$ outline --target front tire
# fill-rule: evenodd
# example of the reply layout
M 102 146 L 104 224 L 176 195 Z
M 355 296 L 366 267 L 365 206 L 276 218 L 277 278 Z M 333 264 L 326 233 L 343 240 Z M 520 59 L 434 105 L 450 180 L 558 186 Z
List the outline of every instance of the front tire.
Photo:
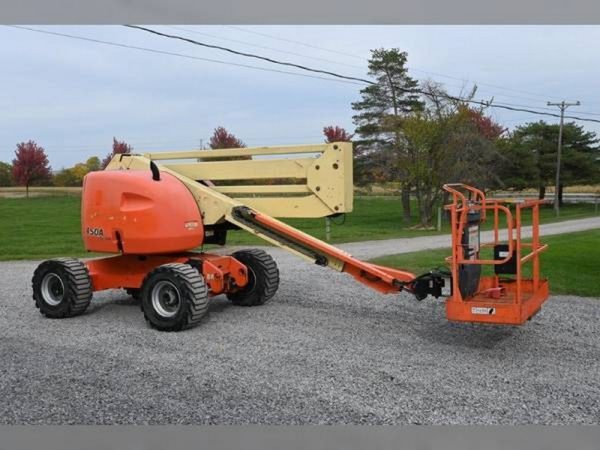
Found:
M 79 260 L 72 258 L 60 258 L 45 261 L 36 268 L 32 279 L 33 297 L 36 306 L 44 316 L 51 318 L 62 318 L 71 317 L 81 314 L 87 309 L 92 297 L 92 285 L 87 267 Z
M 201 274 L 190 265 L 178 263 L 173 263 L 159 266 L 148 274 L 142 285 L 141 296 L 141 305 L 144 316 L 148 323 L 154 328 L 161 331 L 178 331 L 196 326 L 208 311 L 208 290 Z
M 236 251 L 232 256 L 247 267 L 248 271 L 248 284 L 237 291 L 226 295 L 233 304 L 241 306 L 256 306 L 264 304 L 274 296 L 279 286 L 279 271 L 275 262 L 271 256 L 263 250 L 257 249 Z

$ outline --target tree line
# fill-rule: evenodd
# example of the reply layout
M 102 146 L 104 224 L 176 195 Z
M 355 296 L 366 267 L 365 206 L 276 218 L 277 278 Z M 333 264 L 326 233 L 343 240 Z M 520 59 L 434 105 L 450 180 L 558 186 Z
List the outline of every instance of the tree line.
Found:
M 102 160 L 96 156 L 90 157 L 84 162 L 78 163 L 69 168 L 64 168 L 56 172 L 52 171 L 45 149 L 33 140 L 16 144 L 15 156 L 11 164 L 0 161 L 0 187 L 21 186 L 26 187 L 26 196 L 29 197 L 29 186 L 48 186 L 71 187 L 81 186 L 85 175 L 90 172 L 104 169 L 115 154 L 130 152 L 133 148 L 126 143 L 113 138 L 112 151 Z
M 18 143 L 12 164 L 0 162 L 0 187 L 21 186 L 26 187 L 26 196 L 29 197 L 29 186 L 81 187 L 85 175 L 94 171 L 103 170 L 116 154 L 132 153 L 133 147 L 126 142 L 113 138 L 112 149 L 102 160 L 96 156 L 89 157 L 85 162 L 77 163 L 72 167 L 53 172 L 48 160 L 45 149 L 32 140 L 25 142 Z M 210 149 L 246 148 L 246 144 L 240 139 L 223 127 L 216 127 L 208 143 Z M 351 136 L 343 129 L 339 127 L 329 126 L 323 129 L 326 142 L 343 141 L 350 140 Z M 248 159 L 244 157 L 222 159 L 232 159 Z M 219 161 L 214 158 L 210 161 Z
M 546 187 L 554 184 L 558 134 L 559 126 L 541 120 L 522 124 L 509 131 L 488 114 L 485 107 L 472 107 L 469 102 L 475 97 L 477 86 L 457 96 L 450 96 L 442 84 L 427 80 L 420 82 L 410 76 L 407 67 L 407 54 L 397 49 L 377 49 L 372 51 L 368 67 L 374 83 L 360 90 L 360 100 L 351 104 L 355 129 L 353 134 L 334 124 L 323 129 L 325 142 L 350 141 L 354 143 L 355 184 L 367 186 L 377 183 L 393 182 L 398 185 L 404 219 L 408 224 L 416 214 L 422 227 L 431 226 L 436 206 L 443 200 L 442 184 L 450 182 L 461 182 L 477 186 L 483 190 L 537 188 L 540 199 L 545 197 Z M 53 173 L 43 148 L 33 141 L 18 143 L 12 165 L 0 162 L 0 186 L 18 184 L 27 187 L 38 184 L 53 184 L 57 186 L 80 186 L 86 173 L 104 168 L 115 154 L 132 152 L 133 148 L 125 142 L 113 138 L 112 151 L 102 160 L 96 157 Z M 562 203 L 563 187 L 574 184 L 594 184 L 600 182 L 600 138 L 594 133 L 572 122 L 565 124 L 563 132 L 563 152 L 559 198 Z M 245 143 L 223 127 L 216 127 L 209 141 L 210 149 L 246 147 Z M 416 199 L 416 211 L 412 210 L 412 198 Z
M 458 96 L 450 96 L 442 85 L 428 80 L 420 83 L 409 76 L 407 68 L 407 54 L 397 49 L 373 49 L 369 64 L 369 74 L 376 82 L 360 91 L 361 99 L 352 104 L 356 128 L 355 149 L 355 182 L 360 185 L 369 185 L 375 182 L 393 181 L 399 183 L 404 219 L 409 223 L 412 215 L 410 197 L 416 198 L 418 216 L 422 227 L 431 227 L 435 207 L 443 200 L 442 184 L 452 182 L 461 182 L 477 186 L 483 190 L 538 188 L 540 198 L 544 198 L 546 187 L 554 183 L 559 126 L 541 121 L 522 124 L 510 132 L 486 113 L 486 107 L 473 108 L 469 102 L 476 95 L 477 87 Z M 558 187 L 561 201 L 563 188 L 569 184 L 600 183 L 600 149 L 597 135 L 574 123 L 566 123 L 563 134 L 562 184 Z

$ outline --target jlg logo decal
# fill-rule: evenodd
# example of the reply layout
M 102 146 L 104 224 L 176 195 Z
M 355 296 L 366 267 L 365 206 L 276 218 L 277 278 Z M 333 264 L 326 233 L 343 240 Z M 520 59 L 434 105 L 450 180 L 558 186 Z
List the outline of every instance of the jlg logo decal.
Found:
M 102 228 L 95 228 L 87 227 L 86 231 L 87 235 L 97 237 L 104 237 L 104 232 Z

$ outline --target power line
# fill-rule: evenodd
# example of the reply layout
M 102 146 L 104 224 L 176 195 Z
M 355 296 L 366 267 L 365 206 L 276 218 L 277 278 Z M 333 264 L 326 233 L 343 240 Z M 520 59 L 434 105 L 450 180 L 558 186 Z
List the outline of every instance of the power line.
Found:
M 578 114 L 588 115 L 595 116 L 600 116 L 600 113 L 595 113 L 583 111 L 578 111 Z
M 137 29 L 163 37 L 187 42 L 196 45 L 204 47 L 223 51 L 240 56 L 261 60 L 275 64 L 296 68 L 315 73 L 320 73 L 342 79 L 361 82 L 370 84 L 374 84 L 369 80 L 362 78 L 338 74 L 330 71 L 319 69 L 310 68 L 310 67 L 294 63 L 279 60 L 251 53 L 243 52 L 231 49 L 231 48 L 205 43 L 181 36 L 164 33 L 145 27 L 134 25 L 123 25 L 126 27 Z
M 376 83 L 369 80 L 357 77 L 352 77 L 318 69 L 314 69 L 293 63 L 282 62 L 269 58 L 244 53 L 222 47 L 199 43 L 190 39 L 176 36 L 171 37 L 199 45 L 219 49 L 243 56 L 253 57 L 277 64 L 290 66 L 309 71 L 331 75 L 333 78 L 305 74 L 242 64 L 172 52 L 102 40 L 74 35 L 14 25 L 6 25 L 11 27 L 39 33 L 64 37 L 124 48 L 191 59 L 264 71 L 318 79 L 341 82 L 356 85 L 361 83 L 371 85 Z M 518 112 L 522 112 L 559 118 L 561 115 L 524 108 L 519 108 L 482 101 L 461 98 L 444 93 L 443 97 L 454 101 L 475 104 L 480 106 L 503 109 Z M 563 116 L 567 119 L 599 123 L 600 120 L 570 116 Z M 172 36 L 142 27 L 128 25 L 132 28 L 136 28 L 166 37 Z M 417 93 L 431 98 L 431 94 L 421 90 L 412 90 L 400 89 L 405 92 Z
M 480 104 L 482 106 L 486 106 L 499 108 L 508 110 L 512 111 L 523 112 L 531 113 L 532 114 L 548 116 L 560 118 L 560 114 L 549 113 L 545 112 L 528 109 L 515 108 L 503 105 L 496 105 L 492 103 L 488 104 L 484 102 L 474 101 L 470 101 L 468 102 Z M 564 116 L 563 119 L 569 119 L 581 121 L 600 123 L 600 120 L 593 119 L 587 118 L 583 118 L 575 116 Z
M 322 58 L 275 48 L 267 46 L 259 45 L 240 40 L 223 37 L 208 33 L 177 26 L 166 26 L 166 28 L 200 35 L 215 39 L 236 43 L 243 45 L 272 51 L 314 60 L 364 70 L 366 67 L 332 60 L 326 58 Z M 524 94 L 528 94 L 528 92 L 506 88 L 496 85 L 485 83 L 480 83 L 457 77 L 423 70 L 409 67 L 410 71 L 418 72 L 430 75 L 433 75 L 463 82 L 467 84 L 472 83 L 475 87 L 486 86 L 493 87 L 502 90 Z M 519 97 L 512 95 L 490 92 L 495 96 L 520 99 L 527 98 L 536 101 L 547 98 L 547 96 L 538 95 L 538 98 L 520 95 Z M 484 91 L 491 92 L 488 89 L 478 89 L 479 92 Z M 356 58 L 366 61 L 363 57 L 356 56 Z M 448 86 L 461 88 L 461 86 L 451 85 L 446 85 Z M 231 28 L 240 29 L 241 28 L 231 26 Z M 322 47 L 315 46 L 321 50 Z
M 532 108 L 540 110 L 550 111 L 554 111 L 554 109 L 546 107 L 517 104 L 502 102 L 495 102 L 496 104 L 501 105 L 506 105 L 515 107 Z
M 477 88 L 477 92 L 484 94 L 488 94 L 494 97 L 499 97 L 513 99 L 524 100 L 528 100 L 534 102 L 542 102 L 541 96 L 538 98 L 521 94 L 517 95 L 513 95 L 495 91 L 486 87 L 490 85 L 484 84 L 480 84 L 475 81 L 471 81 L 472 85 Z M 498 87 L 496 88 L 501 90 L 505 88 Z
M 16 28 L 47 34 L 65 37 L 109 45 L 125 48 L 192 59 L 252 69 L 305 77 L 333 81 L 344 82 L 339 80 L 285 71 L 229 62 L 166 51 L 101 40 L 68 34 L 37 29 L 22 26 L 6 25 Z M 335 61 L 285 51 L 246 43 L 244 45 L 249 45 L 318 60 L 322 60 L 331 63 L 345 65 L 351 67 L 359 68 L 359 66 L 351 65 Z M 364 61 L 364 58 L 359 56 L 327 49 L 325 48 L 283 38 L 278 39 L 304 45 L 313 48 L 319 49 L 357 58 Z M 410 68 L 410 70 L 470 83 L 466 79 L 414 68 Z M 489 86 L 508 91 L 528 93 L 526 91 L 521 91 L 487 83 L 471 81 L 475 86 Z M 276 38 L 275 36 L 243 29 L 240 27 L 228 26 L 228 27 L 255 34 Z M 582 114 L 600 116 L 598 113 L 594 113 L 582 112 Z M 513 98 L 517 97 L 504 94 L 497 94 L 495 95 Z M 214 37 L 205 33 L 189 30 L 187 31 Z M 236 40 L 226 39 L 235 42 L 242 42 Z M 349 84 L 357 84 L 353 83 L 346 82 Z
M 363 57 L 340 51 L 329 49 L 299 41 L 283 38 L 281 37 L 246 29 L 244 28 L 231 25 L 226 25 L 226 27 L 244 32 L 266 37 L 290 43 L 301 45 L 309 48 L 322 50 L 327 52 L 359 59 L 363 61 L 366 59 Z
M 248 46 L 291 55 L 314 60 L 355 68 L 364 70 L 366 66 L 360 66 L 318 57 L 303 54 L 261 45 L 251 43 L 244 41 L 219 36 L 195 30 L 193 30 L 177 26 L 166 26 L 167 28 L 205 36 L 215 39 L 236 43 Z
M 295 40 L 283 38 L 279 36 L 247 29 L 246 28 L 230 25 L 226 25 L 225 27 L 248 33 L 257 35 L 273 39 L 300 45 L 310 48 L 315 49 L 350 57 L 364 61 L 364 57 L 354 54 L 339 51 Z M 470 81 L 466 79 L 437 72 L 429 71 L 409 66 L 409 70 L 439 77 L 461 81 L 465 83 L 472 83 L 478 86 L 486 86 L 507 91 L 534 96 L 538 100 L 542 99 L 546 102 L 547 96 L 540 93 L 535 93 L 522 90 L 518 90 L 484 82 Z
M 466 83 L 471 83 L 477 86 L 485 86 L 497 89 L 520 94 L 520 97 L 517 97 L 505 94 L 498 94 L 506 97 L 517 98 L 523 98 L 527 97 L 532 100 L 537 101 L 548 97 L 541 94 L 539 94 L 526 91 L 509 88 L 485 82 L 474 81 L 470 81 L 466 79 L 458 77 L 443 74 L 436 72 L 427 71 L 419 69 L 414 68 L 410 68 L 410 70 L 436 76 L 455 80 L 462 81 Z
M 166 38 L 184 41 L 196 45 L 209 48 L 216 49 L 237 55 L 266 61 L 275 64 L 297 68 L 311 72 L 324 74 L 345 80 L 349 80 L 372 85 L 377 83 L 364 78 L 349 76 L 330 71 L 318 69 L 294 63 L 274 59 L 255 54 L 238 51 L 230 48 L 217 45 L 208 44 L 181 36 L 164 33 L 144 27 L 133 25 L 123 25 L 127 27 L 137 29 Z M 534 110 L 527 107 L 523 108 L 504 103 L 502 104 L 477 100 L 460 98 L 449 94 L 437 94 L 440 96 L 456 102 L 467 103 L 485 107 L 498 108 L 512 111 L 525 112 L 532 114 L 548 116 L 560 118 L 559 114 Z M 399 90 L 408 93 L 419 94 L 432 98 L 432 93 L 419 89 L 405 89 L 399 88 Z M 600 123 L 600 120 L 570 116 L 563 117 L 576 120 Z
M 533 106 L 529 105 L 513 104 L 509 103 L 499 102 L 498 104 L 502 105 L 505 104 L 511 106 L 516 106 L 528 108 L 535 108 L 541 110 L 552 111 L 556 110 L 553 108 L 545 107 Z M 595 116 L 600 116 L 600 113 L 596 113 L 584 111 L 578 111 L 578 114 L 588 115 Z
M 360 66 L 318 57 L 311 56 L 304 54 L 283 50 L 271 47 L 254 44 L 244 41 L 218 36 L 211 34 L 177 26 L 166 26 L 166 28 L 200 35 L 215 39 L 236 43 L 247 46 L 268 50 L 314 60 L 326 62 L 332 64 L 336 64 L 348 67 L 364 70 L 366 66 Z M 469 83 L 468 81 L 460 78 L 436 74 L 437 75 Z M 523 98 L 504 94 L 494 94 L 497 96 L 512 98 Z M 434 74 L 436 73 L 409 68 L 409 70 L 430 74 Z M 466 87 L 448 84 L 446 86 L 461 88 Z M 357 57 L 367 63 L 366 59 L 357 56 Z M 470 82 L 476 85 L 479 87 L 475 82 Z M 548 97 L 542 97 L 545 99 Z
M 279 73 L 290 75 L 325 80 L 357 85 L 358 83 L 331 78 L 305 74 L 244 64 L 237 63 L 201 57 L 185 54 L 131 45 L 85 37 L 81 36 L 38 29 L 23 26 L 11 25 L 5 25 L 5 26 L 34 32 L 63 37 L 107 45 L 159 54 L 174 56 L 190 59 L 220 64 L 246 68 L 256 70 Z

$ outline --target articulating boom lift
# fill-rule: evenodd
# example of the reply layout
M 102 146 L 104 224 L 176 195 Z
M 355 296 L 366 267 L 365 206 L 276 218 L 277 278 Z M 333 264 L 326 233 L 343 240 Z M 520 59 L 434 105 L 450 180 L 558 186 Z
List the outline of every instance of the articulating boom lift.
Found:
M 519 208 L 517 214 L 517 240 L 512 237 L 514 229 L 509 209 L 496 202 L 487 202 L 481 191 L 462 185 L 444 187 L 452 192 L 454 203 L 448 206 L 452 219 L 453 252 L 450 274 L 436 270 L 420 276 L 358 260 L 347 253 L 279 221 L 273 217 L 322 217 L 351 212 L 353 199 L 352 146 L 348 142 L 307 146 L 174 152 L 116 155 L 105 171 L 89 173 L 85 178 L 82 199 L 82 232 L 86 250 L 93 252 L 113 253 L 117 255 L 83 262 L 72 258 L 59 258 L 40 263 L 33 276 L 33 295 L 36 305 L 45 316 L 56 318 L 73 316 L 85 312 L 94 291 L 122 287 L 131 295 L 140 299 L 145 318 L 155 328 L 168 331 L 181 330 L 197 324 L 208 310 L 208 297 L 224 293 L 235 305 L 258 306 L 274 296 L 279 284 L 279 271 L 273 259 L 261 249 L 242 250 L 226 256 L 192 251 L 204 244 L 225 244 L 228 229 L 242 229 L 317 264 L 350 274 L 358 281 L 382 293 L 410 291 L 420 300 L 429 295 L 439 297 L 446 282 L 450 280 L 451 296 L 447 301 L 448 319 L 478 322 L 520 324 L 537 312 L 548 294 L 547 282 L 539 278 L 539 254 L 545 247 L 539 244 L 537 212 L 540 204 L 529 203 L 534 209 L 534 239 L 531 245 L 534 264 L 534 280 L 521 280 L 521 248 Z M 490 208 L 494 212 L 495 246 L 501 256 L 491 261 L 479 261 L 479 228 Z M 498 211 L 506 212 L 509 230 L 508 245 L 499 240 Z M 503 269 L 491 278 L 481 277 L 481 264 L 491 264 Z M 517 278 L 499 278 L 498 274 L 512 274 Z

